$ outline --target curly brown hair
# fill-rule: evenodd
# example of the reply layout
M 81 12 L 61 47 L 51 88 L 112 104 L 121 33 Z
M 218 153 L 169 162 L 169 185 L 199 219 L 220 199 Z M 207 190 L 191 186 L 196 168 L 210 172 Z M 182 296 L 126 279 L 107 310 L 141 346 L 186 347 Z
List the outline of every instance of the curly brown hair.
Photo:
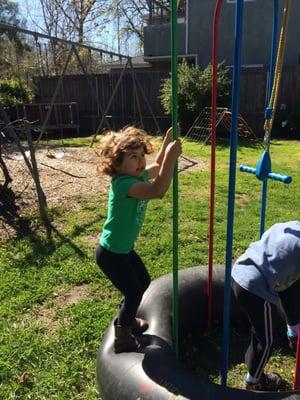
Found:
M 146 132 L 142 129 L 130 126 L 124 128 L 118 132 L 110 131 L 101 139 L 97 153 L 100 158 L 100 161 L 97 167 L 97 172 L 112 176 L 116 176 L 116 171 L 115 166 L 119 166 L 123 160 L 125 152 L 143 147 L 145 154 L 150 154 L 153 150 L 150 141 L 148 140 Z

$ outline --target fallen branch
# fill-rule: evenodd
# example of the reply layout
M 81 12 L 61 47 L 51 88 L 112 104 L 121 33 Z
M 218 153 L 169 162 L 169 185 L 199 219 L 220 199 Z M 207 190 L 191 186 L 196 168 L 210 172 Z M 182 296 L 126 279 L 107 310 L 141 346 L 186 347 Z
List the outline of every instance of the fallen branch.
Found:
M 71 173 L 61 169 L 57 168 L 54 167 L 49 165 L 42 162 L 40 162 L 40 165 L 42 165 L 54 170 L 61 172 L 72 177 L 78 178 L 81 179 L 85 179 L 88 177 L 84 176 L 81 176 L 75 175 Z

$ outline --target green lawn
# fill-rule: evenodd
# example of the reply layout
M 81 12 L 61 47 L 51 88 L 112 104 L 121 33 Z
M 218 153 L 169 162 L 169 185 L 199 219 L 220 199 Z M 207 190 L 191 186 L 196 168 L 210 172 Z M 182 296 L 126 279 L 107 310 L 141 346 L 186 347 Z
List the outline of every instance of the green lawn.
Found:
M 50 245 L 41 229 L 34 231 L 29 235 L 1 243 L 0 262 L 1 279 L 0 284 L 0 399 L 66 400 L 70 399 L 95 400 L 99 398 L 95 383 L 95 363 L 97 351 L 104 333 L 116 311 L 121 297 L 103 275 L 95 264 L 93 251 L 106 214 L 106 196 L 82 200 L 78 197 L 78 209 L 74 212 L 58 207 L 51 210 L 57 230 Z M 207 264 L 209 197 L 209 167 L 210 147 L 184 141 L 184 154 L 191 157 L 198 157 L 208 165 L 206 170 L 181 173 L 179 177 L 179 207 L 180 211 L 179 254 L 181 268 Z M 280 220 L 299 219 L 300 202 L 299 189 L 300 167 L 300 141 L 275 141 L 271 148 L 273 171 L 293 175 L 293 183 L 289 186 L 270 180 L 268 194 L 266 227 Z M 170 189 L 164 200 L 151 201 L 143 228 L 136 247 L 147 265 L 153 279 L 171 271 L 172 259 L 172 198 Z M 234 242 L 233 254 L 236 258 L 250 242 L 258 239 L 261 183 L 252 175 L 237 172 Z M 225 258 L 229 153 L 228 143 L 224 140 L 218 145 L 217 154 L 215 232 L 215 263 L 224 263 Z M 259 144 L 245 141 L 238 149 L 237 162 L 255 166 L 262 151 Z M 291 380 L 294 359 L 277 351 L 270 364 L 280 370 L 285 365 L 287 379 Z M 229 384 L 240 382 L 245 371 L 243 365 L 237 363 L 229 373 Z M 218 381 L 217 361 L 205 371 L 211 380 Z M 197 364 L 199 353 L 195 348 L 195 355 L 184 356 L 203 375 L 202 367 Z M 210 340 L 217 341 L 219 332 Z M 78 295 L 74 300 L 72 293 Z

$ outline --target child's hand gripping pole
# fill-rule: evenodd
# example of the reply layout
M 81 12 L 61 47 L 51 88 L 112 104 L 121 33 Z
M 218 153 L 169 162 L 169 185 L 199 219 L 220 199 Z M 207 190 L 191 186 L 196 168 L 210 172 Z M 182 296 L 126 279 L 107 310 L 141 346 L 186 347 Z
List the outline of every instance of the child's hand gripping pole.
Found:
M 300 390 L 300 327 L 299 325 L 298 331 L 298 335 L 296 353 L 296 362 L 295 369 L 294 386 L 294 390 Z
M 256 176 L 259 180 L 263 181 L 267 179 L 270 179 L 282 182 L 286 184 L 288 184 L 292 182 L 292 177 L 290 176 L 280 174 L 271 172 L 271 162 L 269 152 L 265 151 L 260 159 L 257 164 L 255 169 L 251 167 L 241 164 L 240 167 L 240 171 L 250 173 L 256 175 Z

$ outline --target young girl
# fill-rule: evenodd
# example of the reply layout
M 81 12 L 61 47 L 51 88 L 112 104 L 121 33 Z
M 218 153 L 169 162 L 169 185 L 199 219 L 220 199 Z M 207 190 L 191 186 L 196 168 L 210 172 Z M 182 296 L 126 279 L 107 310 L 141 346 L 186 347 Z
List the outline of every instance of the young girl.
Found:
M 118 132 L 110 132 L 102 139 L 99 152 L 100 160 L 97 170 L 112 177 L 108 201 L 108 215 L 103 228 L 99 244 L 96 250 L 96 260 L 98 265 L 118 290 L 125 296 L 115 322 L 115 332 L 114 347 L 116 353 L 134 351 L 148 344 L 145 337 L 138 336 L 148 328 L 148 322 L 135 318 L 143 295 L 150 283 L 150 277 L 140 257 L 134 250 L 134 245 L 142 225 L 144 218 L 148 200 L 162 198 L 170 186 L 176 161 L 181 153 L 181 144 L 179 140 L 172 141 L 172 128 L 167 131 L 162 145 L 152 165 L 146 166 L 145 155 L 152 153 L 152 147 L 144 131 L 134 127 L 128 127 Z

